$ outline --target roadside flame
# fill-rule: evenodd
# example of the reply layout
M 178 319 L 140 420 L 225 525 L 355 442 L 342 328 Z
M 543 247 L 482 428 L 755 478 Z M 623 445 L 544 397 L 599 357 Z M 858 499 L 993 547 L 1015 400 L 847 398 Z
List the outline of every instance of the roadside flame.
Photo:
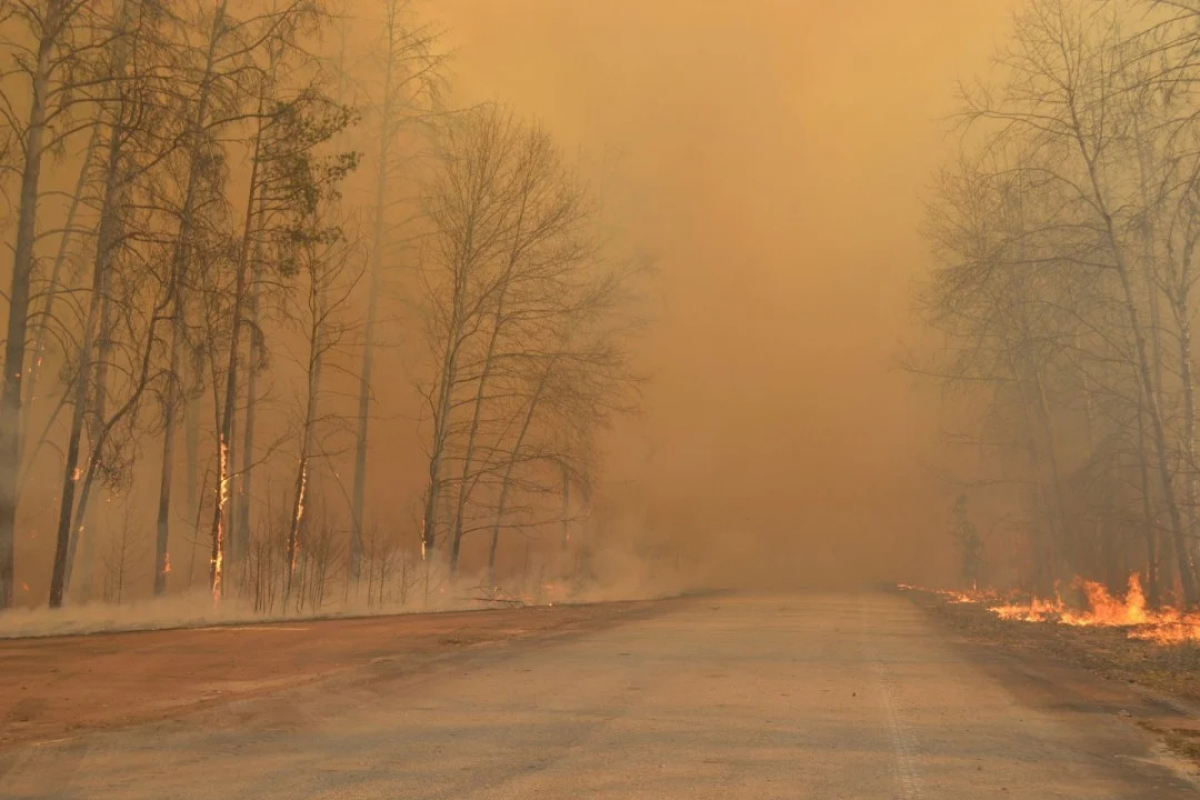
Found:
M 1006 604 L 990 607 L 990 611 L 1002 619 L 1039 623 L 1053 622 L 1074 627 L 1098 627 L 1126 629 L 1129 638 L 1163 644 L 1174 644 L 1190 641 L 1200 641 L 1200 612 L 1185 612 L 1175 608 L 1151 609 L 1147 607 L 1139 576 L 1136 572 L 1130 575 L 1124 597 L 1113 597 L 1104 586 L 1096 582 L 1077 579 L 1075 584 L 1083 590 L 1087 597 L 1088 610 L 1079 610 L 1066 605 L 1057 594 L 1053 600 L 1034 597 L 1026 604 Z
M 171 567 L 169 551 L 164 554 L 164 564 L 162 574 L 166 575 L 171 572 Z

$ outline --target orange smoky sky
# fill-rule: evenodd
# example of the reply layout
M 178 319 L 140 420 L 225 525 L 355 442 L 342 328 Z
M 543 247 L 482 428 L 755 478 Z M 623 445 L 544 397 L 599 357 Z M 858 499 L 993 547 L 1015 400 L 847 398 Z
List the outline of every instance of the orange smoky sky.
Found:
M 641 369 L 650 376 L 641 417 L 621 425 L 610 448 L 608 480 L 636 487 L 647 508 L 645 519 L 724 570 L 725 578 L 869 579 L 928 574 L 944 539 L 947 492 L 921 464 L 937 437 L 935 397 L 894 366 L 901 343 L 917 337 L 911 296 L 927 256 L 919 234 L 923 193 L 934 169 L 955 150 L 945 118 L 954 108 L 956 82 L 986 70 L 1013 3 L 1008 0 L 555 0 L 439 0 L 427 9 L 448 28 L 459 102 L 502 100 L 551 129 L 566 148 L 604 166 L 596 183 L 621 238 L 654 255 L 658 271 L 653 323 L 642 344 Z

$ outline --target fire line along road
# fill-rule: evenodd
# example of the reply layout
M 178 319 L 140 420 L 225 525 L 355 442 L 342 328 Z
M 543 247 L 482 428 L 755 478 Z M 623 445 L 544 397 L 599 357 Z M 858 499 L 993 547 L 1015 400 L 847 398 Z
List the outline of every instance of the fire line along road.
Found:
M 0 700 L 5 732 L 0 748 L 0 797 L 7 798 L 484 798 L 1023 798 L 1185 798 L 1199 795 L 1190 771 L 1140 722 L 1183 714 L 1128 688 L 1061 665 L 1024 660 L 960 640 L 902 595 L 884 593 L 705 596 L 666 601 L 184 631 L 0 642 Z M 86 690 L 44 677 L 59 669 L 89 670 Z M 140 646 L 106 641 L 137 636 Z

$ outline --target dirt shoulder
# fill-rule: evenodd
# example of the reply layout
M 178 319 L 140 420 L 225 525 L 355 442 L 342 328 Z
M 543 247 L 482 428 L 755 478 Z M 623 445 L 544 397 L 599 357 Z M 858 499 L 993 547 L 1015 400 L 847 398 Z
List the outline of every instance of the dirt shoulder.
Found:
M 587 630 L 663 611 L 680 601 L 643 601 L 315 621 L 293 621 L 270 624 L 0 641 L 0 750 L 85 732 L 165 719 L 237 700 L 283 691 L 386 661 L 392 669 L 419 671 L 459 651 L 527 640 L 535 641 Z
M 1133 722 L 1161 736 L 1166 747 L 1200 765 L 1200 647 L 1196 643 L 1165 646 L 1128 638 L 1125 631 L 1117 628 L 1077 627 L 1059 624 L 1001 620 L 980 603 L 950 603 L 938 595 L 920 591 L 906 591 L 905 596 L 970 646 L 989 648 L 1024 665 L 1029 691 L 1056 692 L 1062 697 L 1078 695 L 1077 700 L 1133 718 Z M 1112 688 L 1082 687 L 1069 673 L 1083 669 Z
M 905 593 L 912 601 L 965 636 L 978 640 L 995 643 L 1012 652 L 1050 656 L 1110 679 L 1137 684 L 1169 694 L 1200 706 L 1200 648 L 1195 644 L 1165 646 L 1128 638 L 1125 631 L 1117 628 L 1077 627 L 1056 624 L 1001 620 L 982 604 L 966 603 L 949 603 L 940 597 L 927 592 L 911 591 Z

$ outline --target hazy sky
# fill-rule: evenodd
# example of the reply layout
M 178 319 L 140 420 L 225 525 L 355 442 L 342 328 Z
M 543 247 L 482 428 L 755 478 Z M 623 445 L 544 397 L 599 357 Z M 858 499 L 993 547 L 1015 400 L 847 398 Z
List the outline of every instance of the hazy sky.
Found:
M 624 234 L 658 256 L 663 303 L 646 345 L 645 369 L 651 374 L 644 419 L 624 428 L 612 474 L 643 479 L 660 524 L 684 526 L 700 521 L 690 534 L 738 553 L 786 541 L 797 558 L 784 571 L 816 576 L 870 548 L 872 567 L 906 555 L 915 536 L 943 537 L 944 495 L 919 464 L 935 437 L 929 394 L 892 367 L 901 340 L 913 338 L 911 291 L 926 255 L 919 235 L 921 196 L 936 165 L 954 150 L 942 119 L 953 109 L 955 82 L 984 70 L 1013 3 L 1008 0 L 603 0 L 440 0 L 429 7 L 452 31 L 458 84 L 465 100 L 505 100 L 546 124 L 568 148 L 580 147 L 591 161 L 612 164 L 604 195 Z

